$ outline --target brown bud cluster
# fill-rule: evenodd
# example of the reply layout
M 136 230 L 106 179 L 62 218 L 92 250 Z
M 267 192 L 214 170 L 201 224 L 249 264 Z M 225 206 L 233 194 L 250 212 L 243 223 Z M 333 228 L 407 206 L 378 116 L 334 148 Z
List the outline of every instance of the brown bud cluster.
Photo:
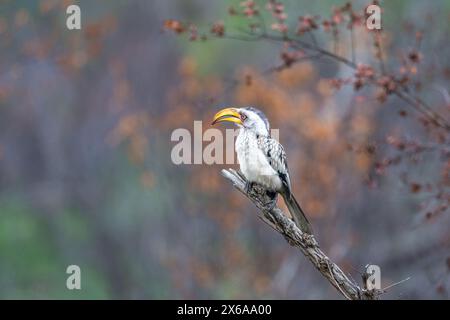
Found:
M 217 36 L 219 37 L 223 37 L 225 33 L 225 28 L 223 22 L 218 22 L 214 23 L 210 30 L 212 34 Z
M 286 14 L 284 6 L 281 2 L 274 0 L 270 0 L 267 5 L 266 7 L 269 12 L 271 12 L 273 17 L 275 18 L 276 22 L 271 25 L 271 29 L 277 31 L 278 31 L 284 34 L 288 32 L 288 28 L 285 22 L 287 18 L 287 14 Z
M 308 15 L 304 16 L 299 16 L 299 21 L 296 33 L 299 35 L 301 35 L 307 32 L 318 29 L 318 22 L 317 24 L 318 17 L 315 17 Z
M 250 17 L 256 16 L 259 15 L 259 11 L 256 5 L 255 1 L 251 0 L 245 0 L 240 3 L 240 6 L 243 7 L 243 12 L 245 16 Z
M 174 32 L 178 34 L 180 34 L 186 31 L 186 28 L 180 21 L 172 19 L 167 19 L 169 20 L 165 20 L 163 25 L 164 29 L 166 29 Z

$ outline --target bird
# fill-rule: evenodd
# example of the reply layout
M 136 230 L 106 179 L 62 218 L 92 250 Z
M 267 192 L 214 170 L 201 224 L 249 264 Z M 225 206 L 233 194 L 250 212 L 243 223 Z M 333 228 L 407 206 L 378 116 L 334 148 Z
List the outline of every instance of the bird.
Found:
M 312 234 L 313 230 L 304 212 L 293 195 L 288 167 L 286 154 L 282 145 L 275 139 L 270 136 L 270 124 L 268 119 L 262 111 L 254 107 L 246 107 L 240 108 L 231 107 L 223 109 L 216 113 L 213 119 L 212 125 L 223 122 L 229 122 L 233 123 L 239 127 L 239 132 L 236 139 L 235 148 L 241 171 L 246 180 L 246 188 L 247 192 L 256 184 L 262 186 L 273 199 L 277 193 L 282 196 L 287 206 L 296 225 L 305 233 Z

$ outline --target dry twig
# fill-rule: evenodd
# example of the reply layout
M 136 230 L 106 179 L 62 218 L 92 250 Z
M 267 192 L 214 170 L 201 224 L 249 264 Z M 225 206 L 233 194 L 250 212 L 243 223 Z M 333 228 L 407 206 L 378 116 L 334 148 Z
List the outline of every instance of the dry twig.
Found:
M 240 173 L 232 169 L 227 170 L 222 170 L 222 175 L 233 183 L 234 187 L 244 194 L 248 198 L 260 209 L 259 219 L 261 219 L 276 231 L 283 235 L 287 242 L 301 251 L 319 271 L 346 299 L 353 300 L 376 300 L 382 292 L 381 290 L 368 290 L 351 281 L 349 277 L 321 250 L 318 243 L 313 235 L 305 234 L 297 227 L 293 221 L 289 219 L 281 209 L 273 205 L 273 201 L 266 194 L 264 189 L 256 185 L 246 193 L 246 180 Z

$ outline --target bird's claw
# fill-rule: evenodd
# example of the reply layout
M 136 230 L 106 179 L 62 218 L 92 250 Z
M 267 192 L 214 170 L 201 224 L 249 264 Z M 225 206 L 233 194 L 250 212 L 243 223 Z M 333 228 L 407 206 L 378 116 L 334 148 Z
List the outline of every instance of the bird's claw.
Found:
M 268 202 L 264 204 L 264 209 L 267 211 L 271 211 L 275 208 L 276 204 L 276 199 L 273 199 Z
M 253 189 L 254 183 L 249 181 L 246 181 L 245 187 L 245 191 L 247 194 L 250 193 L 251 190 Z

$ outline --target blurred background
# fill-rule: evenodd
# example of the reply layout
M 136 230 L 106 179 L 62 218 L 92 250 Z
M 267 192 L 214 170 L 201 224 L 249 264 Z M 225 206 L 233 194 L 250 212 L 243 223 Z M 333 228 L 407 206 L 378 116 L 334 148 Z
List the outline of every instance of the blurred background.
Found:
M 223 21 L 227 34 L 238 34 L 249 18 L 228 14 L 229 6 L 242 11 L 241 1 L 141 1 L 35 1 L 3 0 L 0 9 L 0 299 L 26 298 L 99 299 L 119 298 L 174 299 L 338 299 L 342 298 L 298 250 L 289 246 L 283 238 L 258 219 L 256 208 L 219 175 L 224 165 L 175 165 L 171 160 L 171 133 L 179 127 L 193 132 L 193 120 L 201 120 L 206 131 L 213 114 L 224 105 L 256 106 L 265 111 L 287 152 L 294 191 L 311 220 L 323 250 L 359 283 L 366 264 L 379 264 L 383 288 L 408 277 L 412 278 L 385 293 L 384 299 L 448 299 L 450 287 L 449 148 L 448 131 L 431 130 L 411 107 L 390 96 L 384 102 L 371 88 L 355 91 L 350 85 L 334 91 L 328 79 L 352 75 L 353 70 L 328 59 L 306 60 L 278 73 L 264 71 L 280 64 L 283 44 L 264 41 L 242 41 L 225 38 L 191 41 L 184 35 L 177 36 L 163 28 L 166 18 L 192 22 L 207 34 L 215 21 Z M 450 1 L 395 1 L 382 2 L 383 46 L 386 67 L 399 70 L 403 52 L 420 51 L 420 64 L 407 70 L 415 80 L 415 91 L 449 120 L 449 64 Z M 306 14 L 328 16 L 345 1 L 284 1 L 288 24 L 296 25 L 298 16 Z M 372 38 L 362 27 L 354 33 L 357 61 L 373 62 Z M 66 29 L 66 7 L 75 3 L 81 7 L 82 30 Z M 80 265 L 82 291 L 66 289 L 66 267 L 71 264 Z M 317 41 L 330 51 L 334 43 L 328 34 L 317 30 Z M 348 54 L 349 41 L 343 34 L 337 43 L 339 53 Z M 353 7 L 361 10 L 369 3 L 354 0 Z M 256 1 L 262 13 L 267 1 Z M 417 49 L 417 31 L 424 35 Z M 272 17 L 265 11 L 268 27 Z

